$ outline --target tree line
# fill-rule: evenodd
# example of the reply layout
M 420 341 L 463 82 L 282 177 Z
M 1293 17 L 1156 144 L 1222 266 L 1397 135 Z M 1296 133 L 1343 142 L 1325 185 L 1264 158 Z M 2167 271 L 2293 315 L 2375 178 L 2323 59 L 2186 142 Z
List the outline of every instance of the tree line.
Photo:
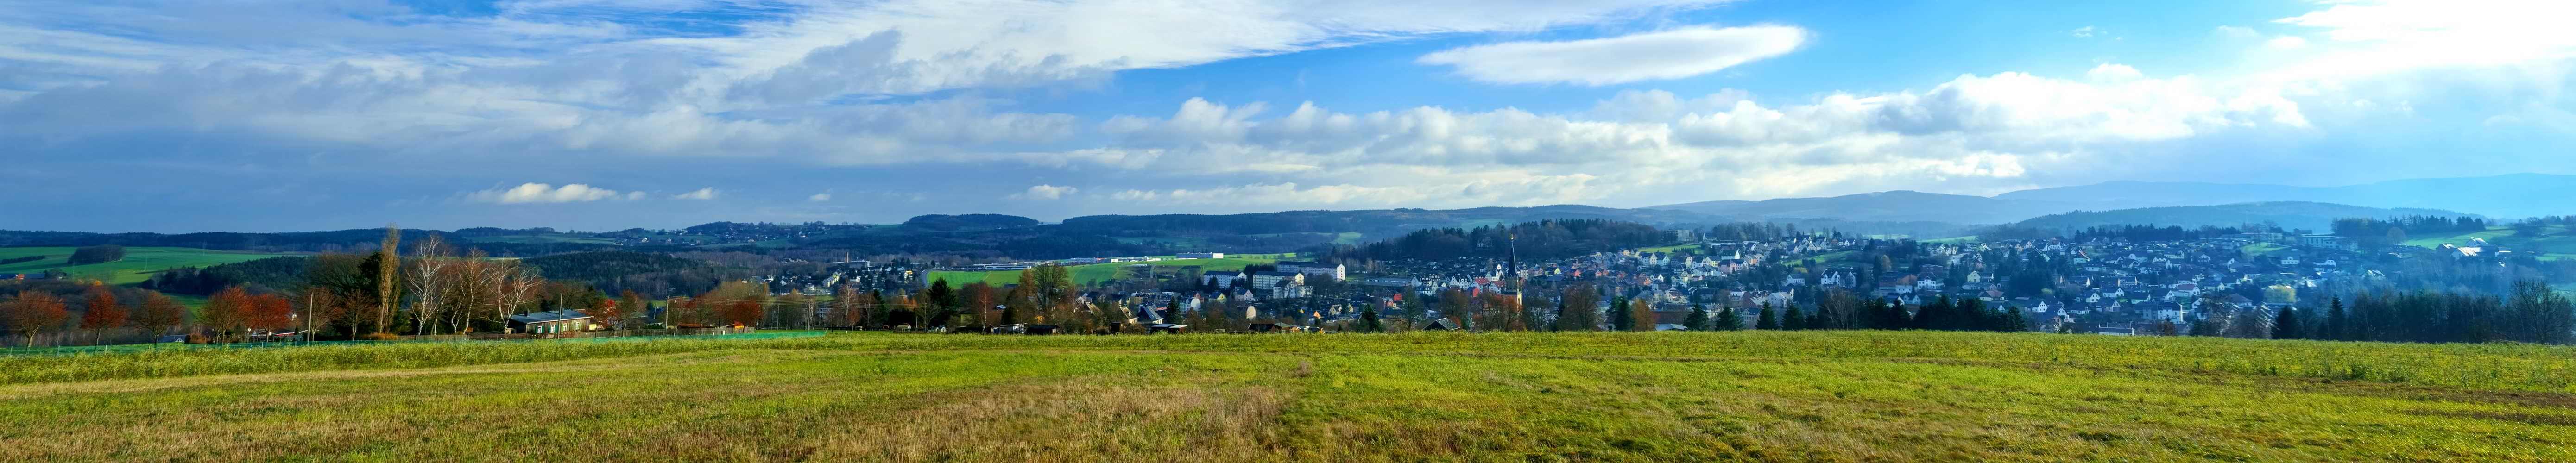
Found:
M 2361 294 L 2348 303 L 2338 297 L 2322 309 L 2279 308 L 2263 336 L 2278 339 L 2455 343 L 2475 343 L 2505 341 L 2556 344 L 2567 344 L 2576 338 L 2576 305 L 2569 296 L 2538 282 L 2522 282 L 2505 296 L 2418 291 L 2389 294 Z M 2209 335 L 2227 334 L 2223 329 L 2194 333 Z
M 1532 261 L 1567 258 L 1593 253 L 1662 245 L 1670 242 L 1669 235 L 1651 226 L 1603 219 L 1576 219 L 1528 222 L 1507 226 L 1482 226 L 1470 229 L 1442 228 L 1417 230 L 1398 237 L 1358 246 L 1340 245 L 1319 251 L 1322 255 L 1339 262 L 1362 262 L 1388 260 L 1439 260 L 1466 257 L 1503 258 L 1507 251 L 1516 253 L 1521 259 Z
M 32 282 L 48 286 L 24 285 L 18 295 L 0 303 L 0 319 L 27 344 L 73 344 L 133 340 L 177 333 L 212 342 L 244 341 L 261 332 L 301 332 L 310 338 L 388 339 L 402 335 L 434 335 L 507 332 L 511 316 L 542 310 L 589 309 L 598 322 L 614 327 L 628 319 L 627 313 L 642 309 L 642 303 L 621 306 L 587 284 L 550 281 L 520 260 L 493 258 L 479 249 L 460 250 L 435 233 L 411 243 L 406 257 L 399 229 L 387 228 L 372 254 L 328 253 L 310 257 L 260 259 L 212 270 L 184 269 L 167 272 L 133 288 L 67 287 L 71 282 Z M 162 291 L 209 295 L 202 306 L 191 311 Z M 88 337 L 61 337 L 75 325 Z M 64 292 L 86 293 L 76 304 Z M 71 308 L 79 308 L 76 324 Z M 141 301 L 137 306 L 116 301 Z

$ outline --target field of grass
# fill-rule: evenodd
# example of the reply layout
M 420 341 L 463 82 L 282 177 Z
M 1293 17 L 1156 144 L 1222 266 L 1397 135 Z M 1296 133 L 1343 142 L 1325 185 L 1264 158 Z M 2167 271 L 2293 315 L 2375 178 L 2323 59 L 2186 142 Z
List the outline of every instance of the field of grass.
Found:
M 1647 253 L 1672 253 L 1687 250 L 1692 250 L 1701 248 L 1702 246 L 1695 244 L 1685 244 L 1681 245 L 1638 248 L 1637 251 Z
M 60 270 L 77 279 L 97 279 L 112 284 L 128 284 L 140 282 L 163 270 L 185 267 L 202 267 L 253 260 L 287 254 L 224 251 L 169 247 L 126 247 L 126 258 L 120 261 L 73 266 L 67 264 L 75 247 L 0 247 L 0 259 L 39 255 L 48 256 L 45 260 L 0 265 L 0 273 L 37 273 L 53 270 Z
M 1982 238 L 1978 235 L 1964 236 L 1922 240 L 1922 242 L 1929 243 L 1952 244 L 1970 244 L 1980 242 Z
M 485 461 L 551 460 L 1322 461 L 2104 461 L 2570 461 L 2576 448 L 2576 348 L 2518 345 L 2432 345 L 1924 332 L 1740 332 L 1732 333 L 1075 336 L 1017 337 L 867 333 L 781 340 L 600 343 L 431 344 L 0 359 L 0 417 L 20 425 L 0 428 L 0 461 L 258 460 L 283 459 Z
M 1828 253 L 1793 261 L 1789 265 L 1795 266 L 1828 264 L 1849 259 L 1858 254 L 1857 251 L 1837 251 L 1839 252 Z
M 2472 239 L 2484 239 L 2492 244 L 2523 252 L 2540 252 L 2542 260 L 2556 260 L 2576 258 L 2576 232 L 2572 232 L 2567 225 L 2548 225 L 2543 227 L 2538 235 L 2524 236 L 2512 227 L 2497 227 L 2482 231 L 2442 236 L 2421 237 L 2409 239 L 2404 245 L 2431 248 L 2435 248 L 2443 244 L 2468 245 Z
M 470 238 L 471 242 L 484 242 L 530 244 L 556 243 L 573 244 L 599 244 L 614 245 L 620 243 L 616 240 L 605 238 L 564 234 L 548 234 L 546 235 L 515 235 L 478 237 Z
M 2292 249 L 2288 246 L 2276 243 L 2263 242 L 2259 243 L 2255 243 L 2240 247 L 2239 251 L 2241 255 L 2252 256 L 2266 256 L 2290 249 Z
M 1293 253 L 1281 254 L 1229 254 L 1223 259 L 1172 259 L 1168 256 L 1152 256 L 1166 259 L 1150 263 L 1159 269 L 1165 269 L 1185 267 L 1200 267 L 1202 271 L 1235 271 L 1251 265 L 1273 263 L 1283 259 L 1293 258 Z M 968 284 L 979 281 L 994 285 L 1017 284 L 1021 271 L 1017 270 L 1000 271 L 932 271 L 924 281 L 931 282 L 946 280 L 953 286 Z M 1120 268 L 1135 263 L 1104 263 L 1070 266 L 1071 278 L 1077 282 L 1088 284 L 1116 280 Z

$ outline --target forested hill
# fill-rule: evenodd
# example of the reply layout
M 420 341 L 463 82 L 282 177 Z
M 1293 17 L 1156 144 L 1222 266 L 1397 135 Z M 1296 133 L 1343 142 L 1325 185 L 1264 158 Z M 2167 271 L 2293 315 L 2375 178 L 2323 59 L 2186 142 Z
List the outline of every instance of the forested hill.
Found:
M 1039 221 L 1025 217 L 995 214 L 969 214 L 955 215 L 936 214 L 916 216 L 903 223 L 904 227 L 932 230 L 949 231 L 965 229 L 990 229 L 1035 226 Z
M 1732 221 L 1719 217 L 1691 212 L 1650 209 L 1623 209 L 1575 205 L 1556 205 L 1531 207 L 1492 207 L 1448 210 L 1402 209 L 1332 211 L 1321 210 L 1219 215 L 1178 214 L 1144 215 L 1105 215 L 1076 217 L 1048 227 L 1071 232 L 1115 234 L 1147 230 L 1178 230 L 1238 234 L 1356 232 L 1372 237 L 1390 237 L 1421 229 L 1516 223 L 1544 220 L 1604 219 L 1664 226 L 1703 226 Z
M 1418 230 L 1399 237 L 1359 246 L 1336 246 L 1325 252 L 1334 261 L 1368 261 L 1407 259 L 1440 260 L 1464 257 L 1504 257 L 1508 248 L 1524 260 L 1533 261 L 1565 258 L 1592 253 L 1668 244 L 1670 237 L 1655 227 L 1642 224 L 1595 219 L 1528 222 L 1507 226 L 1488 226 L 1469 229 L 1449 228 Z
M 0 247 L 31 246 L 90 246 L 111 244 L 132 247 L 181 247 L 209 249 L 279 252 L 347 252 L 373 248 L 386 235 L 383 228 L 328 231 L 260 233 L 208 232 L 178 234 L 144 233 L 103 233 L 0 230 Z M 452 241 L 460 241 L 458 236 L 445 231 L 406 229 L 402 231 L 407 240 L 435 234 Z
M 2015 224 L 2017 228 L 2047 230 L 2072 230 L 2129 225 L 2177 226 L 2186 228 L 2235 226 L 2245 224 L 2274 223 L 2283 228 L 2315 230 L 2321 233 L 2332 228 L 2336 220 L 2348 218 L 2435 217 L 2472 217 L 2459 212 L 2427 209 L 2388 209 L 2315 202 L 2279 201 L 2206 206 L 2159 207 L 2102 211 L 2079 211 L 2038 217 Z

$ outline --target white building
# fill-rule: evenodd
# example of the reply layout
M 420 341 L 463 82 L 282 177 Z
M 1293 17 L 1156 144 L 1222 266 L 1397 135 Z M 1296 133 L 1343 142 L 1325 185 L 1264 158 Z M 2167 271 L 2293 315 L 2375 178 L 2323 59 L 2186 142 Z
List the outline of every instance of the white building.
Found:
M 1340 264 L 1326 264 L 1317 262 L 1301 261 L 1278 261 L 1277 266 L 1279 272 L 1290 272 L 1319 277 L 1328 276 L 1337 281 L 1346 279 L 1346 267 Z

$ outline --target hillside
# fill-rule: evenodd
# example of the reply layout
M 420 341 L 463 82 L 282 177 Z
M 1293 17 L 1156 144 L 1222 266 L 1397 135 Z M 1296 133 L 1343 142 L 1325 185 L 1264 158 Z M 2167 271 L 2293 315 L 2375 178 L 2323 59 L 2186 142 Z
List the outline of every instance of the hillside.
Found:
M 2257 201 L 2300 201 L 2333 203 L 2372 207 L 2442 209 L 2503 218 L 2576 214 L 2576 205 L 2560 201 L 2536 201 L 2531 198 L 2576 198 L 2576 175 L 2515 174 L 2477 177 L 2408 179 L 2344 186 L 2321 187 L 2173 182 L 2111 182 L 2092 185 L 2024 190 L 1996 195 L 1996 199 L 2023 201 L 2044 201 L 2071 204 L 2087 209 L 2114 209 L 2162 206 L 2209 205 Z
M 2214 183 L 2118 181 L 2087 185 L 2019 190 L 1988 197 L 1898 190 L 1828 197 L 1783 198 L 1757 201 L 1729 200 L 1673 204 L 1648 207 L 1754 220 L 1788 221 L 1826 219 L 1857 222 L 1924 222 L 1956 225 L 2007 224 L 2065 212 L 2222 205 L 2255 202 L 2313 202 L 2393 209 L 2436 209 L 2503 218 L 2576 214 L 2576 205 L 2529 198 L 2576 197 L 2576 175 L 2514 174 L 2480 177 L 2413 179 L 2330 187 Z M 1880 234 L 1865 223 L 1840 228 Z M 1939 230 L 1926 224 L 1915 224 L 1916 229 Z
M 1755 201 L 1712 201 L 1656 206 L 1650 208 L 1693 212 L 1712 215 L 1742 217 L 1765 220 L 1834 219 L 1853 221 L 1917 222 L 1937 222 L 1959 224 L 1987 224 L 2012 222 L 2043 214 L 2075 209 L 2072 204 L 2038 201 L 2009 200 L 1977 196 L 1918 192 L 1902 190 L 1815 198 L 1789 198 Z
M 220 251 L 189 248 L 155 247 L 127 247 L 125 258 L 119 261 L 80 265 L 69 265 L 68 257 L 75 248 L 71 247 L 0 247 L 0 260 L 45 255 L 46 259 L 0 265 L 0 273 L 41 273 L 51 271 L 61 271 L 73 278 L 101 280 L 111 284 L 131 284 L 149 279 L 153 274 L 169 269 L 185 267 L 203 267 L 256 260 L 285 254 Z
M 2218 460 L 2245 461 L 2576 461 L 2576 370 L 2565 361 L 2576 349 L 2525 345 L 2447 345 L 1919 332 L 1664 333 L 1343 335 L 986 336 L 873 333 L 746 341 L 451 343 L 0 359 L 0 418 L 27 425 L 0 430 L 0 461 L 261 460 L 304 458 L 344 460 L 519 461 L 536 451 L 559 461 L 866 460 L 939 461 L 2003 461 Z
M 2522 227 L 2495 227 L 2482 231 L 2434 236 L 2413 237 L 2403 244 L 2434 249 L 2445 244 L 2460 246 L 2471 246 L 2480 239 L 2490 245 L 2514 251 L 2540 253 L 2540 259 L 2553 260 L 2576 258 L 2576 233 L 2572 233 L 2569 225 L 2551 224 L 2526 229 Z
M 2208 226 L 2226 227 L 2250 223 L 2273 222 L 2284 228 L 2316 230 L 2322 232 L 2331 228 L 2334 219 L 2363 217 L 2376 218 L 2407 216 L 2465 216 L 2459 212 L 2422 209 L 2387 209 L 2324 203 L 2285 201 L 2202 206 L 2161 207 L 2099 211 L 2080 211 L 2039 217 L 2015 223 L 2016 227 L 2046 230 L 2065 230 L 2101 226 L 2141 225 L 2178 226 L 2189 228 Z

